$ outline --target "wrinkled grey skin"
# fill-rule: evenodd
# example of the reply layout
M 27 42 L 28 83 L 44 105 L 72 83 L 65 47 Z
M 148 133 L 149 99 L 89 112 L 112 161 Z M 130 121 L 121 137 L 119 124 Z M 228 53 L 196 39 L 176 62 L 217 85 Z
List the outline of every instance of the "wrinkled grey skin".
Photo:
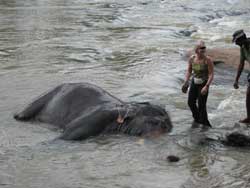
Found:
M 22 111 L 14 115 L 15 120 L 28 121 L 37 121 L 47 123 L 55 126 L 64 130 L 64 131 L 60 138 L 67 140 L 80 140 L 103 133 L 124 133 L 129 135 L 142 136 L 157 133 L 163 133 L 168 132 L 172 129 L 172 124 L 167 112 L 159 106 L 147 103 L 125 103 L 97 86 L 87 83 L 69 83 L 60 85 L 39 98 L 30 104 Z M 125 120 L 121 125 L 117 121 L 119 113 L 123 117 L 127 114 Z

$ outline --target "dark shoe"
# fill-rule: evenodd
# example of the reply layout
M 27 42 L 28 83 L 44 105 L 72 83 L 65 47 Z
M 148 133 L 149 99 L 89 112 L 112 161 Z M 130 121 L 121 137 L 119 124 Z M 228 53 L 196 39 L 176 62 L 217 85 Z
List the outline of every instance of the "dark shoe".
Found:
M 249 118 L 245 118 L 245 119 L 238 121 L 241 123 L 250 124 L 250 119 Z

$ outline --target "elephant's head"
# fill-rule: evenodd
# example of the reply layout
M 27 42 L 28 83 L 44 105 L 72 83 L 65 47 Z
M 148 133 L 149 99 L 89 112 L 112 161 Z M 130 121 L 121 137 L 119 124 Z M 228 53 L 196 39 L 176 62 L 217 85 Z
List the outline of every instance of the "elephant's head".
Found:
M 165 110 L 165 109 L 159 106 L 148 103 L 133 103 L 129 105 L 128 105 L 124 111 L 123 109 L 123 114 L 127 115 L 126 116 L 124 120 L 124 124 L 120 127 L 120 131 L 132 135 L 142 136 L 144 135 L 161 134 L 167 132 L 168 132 L 172 129 L 172 125 L 171 120 L 168 114 Z

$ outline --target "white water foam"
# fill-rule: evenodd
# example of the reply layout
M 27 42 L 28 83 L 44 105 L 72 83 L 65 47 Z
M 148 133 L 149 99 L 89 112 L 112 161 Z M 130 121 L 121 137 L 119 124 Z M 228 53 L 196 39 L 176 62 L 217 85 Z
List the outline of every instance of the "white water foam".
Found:
M 228 3 L 233 5 L 234 4 L 238 3 L 240 1 L 238 0 L 227 0 Z

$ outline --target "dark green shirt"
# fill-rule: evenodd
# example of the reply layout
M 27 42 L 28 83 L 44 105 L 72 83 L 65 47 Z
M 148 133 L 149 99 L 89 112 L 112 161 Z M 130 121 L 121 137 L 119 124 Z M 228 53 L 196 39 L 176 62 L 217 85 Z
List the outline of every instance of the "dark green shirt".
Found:
M 203 62 L 199 64 L 195 63 L 194 62 L 195 55 L 194 57 L 193 55 L 192 60 L 192 71 L 195 78 L 200 78 L 204 80 L 207 80 L 208 78 L 208 64 L 205 62 L 207 61 L 205 58 Z
M 203 78 L 201 79 L 207 80 L 208 78 L 208 65 L 204 63 L 200 64 L 193 63 L 192 65 L 192 69 L 193 71 L 194 77 L 199 78 Z
M 249 62 L 250 64 L 250 43 L 248 46 L 244 45 L 240 48 L 240 58 L 241 62 L 245 61 L 245 60 Z

